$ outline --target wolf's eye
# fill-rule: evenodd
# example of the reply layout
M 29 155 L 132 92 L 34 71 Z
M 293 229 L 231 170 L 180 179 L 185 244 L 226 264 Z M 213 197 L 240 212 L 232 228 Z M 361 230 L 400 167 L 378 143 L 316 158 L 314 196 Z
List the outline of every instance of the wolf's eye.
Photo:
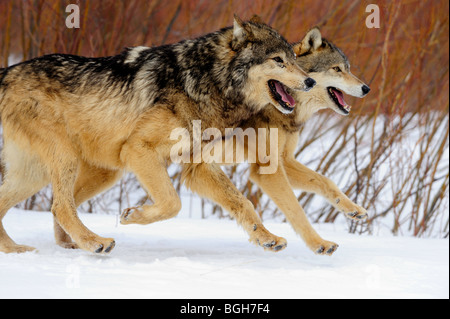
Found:
M 283 59 L 277 56 L 278 57 L 274 57 L 273 60 L 279 63 L 284 63 Z
M 341 67 L 333 67 L 333 69 L 337 72 L 342 72 L 340 68 Z

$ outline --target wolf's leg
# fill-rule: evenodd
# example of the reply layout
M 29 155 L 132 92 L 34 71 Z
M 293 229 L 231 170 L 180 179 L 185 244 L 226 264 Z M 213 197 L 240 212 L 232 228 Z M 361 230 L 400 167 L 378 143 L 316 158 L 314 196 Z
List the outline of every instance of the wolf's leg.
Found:
M 288 221 L 296 232 L 301 236 L 309 248 L 314 252 L 318 254 L 325 254 L 330 255 L 337 249 L 338 245 L 333 242 L 327 241 L 321 238 L 313 228 L 309 222 L 302 207 L 300 206 L 284 171 L 283 167 L 279 164 L 277 171 L 272 174 L 259 174 L 258 171 L 259 167 L 254 163 L 251 167 L 250 177 L 275 203 L 285 215 Z
M 1 221 L 9 209 L 16 204 L 31 196 L 44 186 L 50 182 L 46 174 L 45 167 L 40 164 L 38 158 L 32 156 L 22 151 L 14 145 L 13 141 L 5 141 L 5 146 L 3 150 L 3 156 L 7 169 L 3 183 L 0 187 L 0 251 L 8 253 L 14 252 L 19 253 L 34 250 L 35 248 L 23 245 L 16 244 L 8 235 L 5 230 Z
M 70 237 L 59 224 L 56 219 L 55 216 L 53 220 L 54 226 L 54 235 L 57 246 L 58 245 L 64 248 L 69 249 L 79 249 L 78 245 L 74 242 L 72 240 Z
M 124 146 L 121 155 L 128 167 L 136 176 L 141 184 L 153 200 L 154 204 L 128 208 L 121 214 L 121 224 L 147 224 L 175 217 L 181 209 L 181 202 L 167 172 L 164 160 L 157 151 L 139 142 L 135 143 L 130 142 Z
M 360 206 L 354 203 L 339 189 L 335 183 L 326 177 L 308 168 L 292 158 L 284 159 L 284 166 L 290 183 L 292 187 L 301 189 L 305 191 L 315 193 L 325 198 L 340 211 L 344 213 L 348 218 L 360 220 L 367 218 L 367 211 Z
M 209 164 L 203 163 L 198 165 L 192 164 L 185 164 L 183 171 L 182 178 L 185 182 L 187 187 L 202 196 L 210 199 L 220 205 L 229 212 L 250 236 L 250 241 L 272 251 L 278 251 L 284 249 L 288 243 L 284 238 L 273 235 L 264 227 L 251 202 L 243 196 L 217 164 Z
M 96 253 L 109 253 L 115 245 L 114 239 L 110 238 L 103 238 L 90 231 L 80 220 L 77 215 L 76 206 L 73 195 L 75 183 L 79 167 L 79 162 L 77 158 L 68 152 L 58 154 L 55 150 L 51 165 L 51 179 L 53 190 L 53 200 L 52 211 L 57 221 L 68 235 L 74 240 L 79 247 L 85 250 Z
M 122 176 L 123 170 L 111 170 L 90 165 L 84 161 L 82 161 L 75 184 L 74 191 L 74 198 L 76 207 L 77 207 L 87 200 L 104 191 L 114 185 L 117 180 Z M 54 218 L 54 230 L 56 243 L 63 248 L 69 248 L 73 249 L 78 248 L 77 244 L 73 242 L 69 235 L 65 232 L 56 220 Z
M 13 252 L 18 253 L 35 250 L 35 248 L 28 246 L 16 244 L 8 235 L 5 230 L 1 221 L 11 207 L 20 202 L 33 195 L 39 188 L 33 190 L 24 188 L 17 184 L 16 183 L 5 180 L 3 184 L 0 188 L 0 252 L 11 253 Z

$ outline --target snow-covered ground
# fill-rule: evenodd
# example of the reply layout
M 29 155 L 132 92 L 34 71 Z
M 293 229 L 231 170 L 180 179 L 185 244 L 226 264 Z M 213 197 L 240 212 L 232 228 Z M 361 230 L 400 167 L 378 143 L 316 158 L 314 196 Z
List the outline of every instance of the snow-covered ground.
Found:
M 288 239 L 288 246 L 284 251 L 273 253 L 248 243 L 246 234 L 234 221 L 228 220 L 187 218 L 183 215 L 174 219 L 146 226 L 117 224 L 116 216 L 101 214 L 80 214 L 81 218 L 87 226 L 101 236 L 114 237 L 117 245 L 110 255 L 104 256 L 95 255 L 79 250 L 66 250 L 54 245 L 51 213 L 32 212 L 13 209 L 5 216 L 4 225 L 15 242 L 36 247 L 39 251 L 20 254 L 0 254 L 0 298 L 290 298 L 449 298 L 449 239 L 422 239 L 384 235 L 369 236 L 348 234 L 345 230 L 345 225 L 313 225 L 323 237 L 335 241 L 341 246 L 332 257 L 314 255 L 293 232 L 288 224 L 270 222 L 264 223 L 271 232 Z

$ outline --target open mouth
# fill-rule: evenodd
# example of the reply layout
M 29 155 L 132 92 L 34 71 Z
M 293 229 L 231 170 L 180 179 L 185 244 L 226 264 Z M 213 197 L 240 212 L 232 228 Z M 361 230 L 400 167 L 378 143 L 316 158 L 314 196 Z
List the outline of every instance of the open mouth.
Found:
M 341 111 L 345 114 L 349 114 L 351 107 L 345 102 L 343 93 L 339 90 L 333 87 L 327 87 L 327 90 L 331 98 Z
M 295 103 L 295 101 L 292 96 L 287 93 L 286 89 L 287 87 L 282 83 L 278 81 L 274 80 L 269 80 L 268 82 L 268 86 L 272 95 L 273 99 L 280 104 L 281 107 L 287 111 L 287 113 L 291 113 L 294 109 Z

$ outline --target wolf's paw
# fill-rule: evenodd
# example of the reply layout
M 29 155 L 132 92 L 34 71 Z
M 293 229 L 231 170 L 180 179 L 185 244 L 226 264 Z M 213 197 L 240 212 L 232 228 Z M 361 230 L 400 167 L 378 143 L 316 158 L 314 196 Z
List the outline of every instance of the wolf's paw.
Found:
M 315 242 L 308 245 L 309 247 L 315 254 L 320 255 L 327 255 L 331 256 L 337 249 L 339 245 L 333 242 L 324 240 L 319 240 L 321 241 L 315 241 Z
M 176 205 L 178 204 L 171 203 L 163 205 L 159 205 L 155 204 L 128 208 L 123 211 L 120 217 L 120 222 L 125 225 L 130 224 L 135 224 L 146 225 L 160 221 L 172 218 L 176 216 L 181 208 Z
M 340 211 L 344 213 L 346 217 L 351 219 L 358 220 L 362 220 L 367 218 L 368 214 L 366 210 L 362 207 L 356 204 L 349 200 L 343 200 L 337 202 L 336 206 Z
M 139 223 L 141 211 L 139 208 L 140 207 L 130 207 L 125 209 L 124 209 L 120 217 L 120 223 L 125 225 L 130 224 L 134 224 Z
M 103 243 L 96 243 L 93 250 L 90 251 L 94 251 L 93 252 L 98 254 L 101 253 L 110 253 L 113 248 L 115 247 L 115 243 L 114 239 L 110 238 L 106 238 Z
M 278 238 L 277 240 L 273 240 L 261 243 L 260 241 L 257 241 L 258 245 L 262 246 L 265 250 L 267 250 L 275 252 L 282 250 L 287 247 L 287 242 L 284 238 L 280 237 L 276 237 Z
M 145 210 L 145 206 L 140 206 L 136 207 L 125 208 L 120 217 L 120 223 L 124 225 L 133 224 L 147 225 L 147 224 L 153 223 L 155 218 L 151 217 L 155 214 L 152 214 L 152 209 L 148 210 L 149 209 Z M 154 205 L 153 208 L 155 208 Z
M 91 238 L 87 240 L 77 241 L 78 246 L 82 249 L 90 252 L 98 254 L 102 253 L 103 254 L 110 253 L 113 248 L 114 248 L 115 244 L 115 242 L 113 238 L 107 238 L 97 237 L 95 238 Z
M 9 244 L 4 246 L 0 245 L 0 252 L 9 253 L 23 253 L 36 250 L 36 248 L 30 246 L 24 245 L 13 244 Z
M 287 242 L 284 238 L 276 236 L 272 234 L 265 229 L 260 230 L 258 231 L 255 229 L 256 234 L 253 234 L 249 240 L 254 243 L 262 247 L 266 250 L 277 252 L 282 250 L 287 247 Z

